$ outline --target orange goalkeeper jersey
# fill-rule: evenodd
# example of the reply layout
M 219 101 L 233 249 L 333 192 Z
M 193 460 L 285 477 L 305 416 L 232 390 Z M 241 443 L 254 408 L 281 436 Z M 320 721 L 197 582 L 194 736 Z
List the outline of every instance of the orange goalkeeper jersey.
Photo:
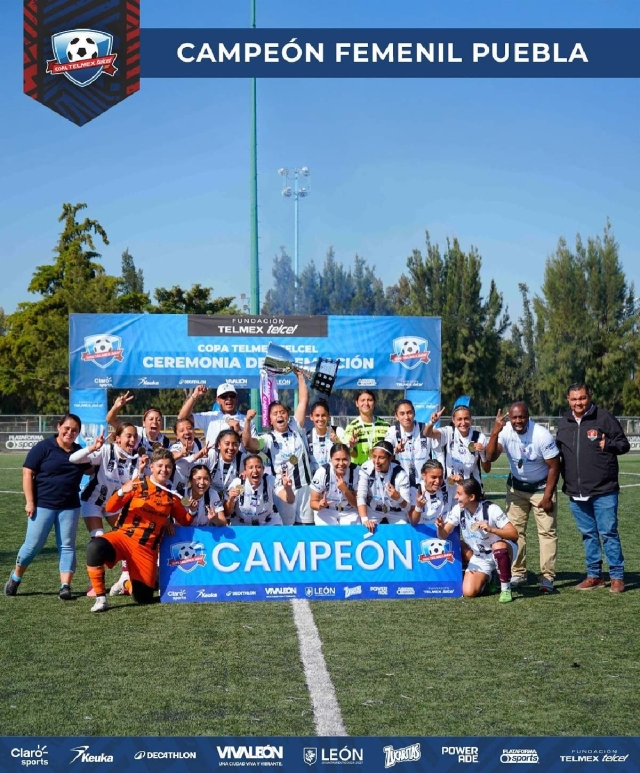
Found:
M 166 529 L 166 525 L 170 515 L 182 526 L 190 526 L 195 519 L 183 506 L 178 495 L 171 493 L 157 485 L 149 478 L 135 479 L 133 490 L 120 497 L 115 492 L 106 503 L 105 508 L 108 513 L 115 513 L 121 510 L 115 528 L 140 546 L 152 550 L 157 550 Z

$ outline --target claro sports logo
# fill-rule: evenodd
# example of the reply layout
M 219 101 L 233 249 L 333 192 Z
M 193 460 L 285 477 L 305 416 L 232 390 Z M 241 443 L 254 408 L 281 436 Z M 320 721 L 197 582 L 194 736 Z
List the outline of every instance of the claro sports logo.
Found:
M 30 749 L 22 747 L 16 747 L 12 749 L 10 753 L 12 758 L 21 760 L 21 765 L 26 767 L 35 766 L 44 766 L 49 765 L 47 745 L 41 745 L 39 743 L 35 749 Z

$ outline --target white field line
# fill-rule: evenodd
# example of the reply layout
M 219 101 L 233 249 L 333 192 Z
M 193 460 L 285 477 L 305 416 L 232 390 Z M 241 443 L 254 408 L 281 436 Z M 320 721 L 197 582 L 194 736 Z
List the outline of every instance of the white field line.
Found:
M 21 494 L 24 492 L 18 491 L 0 491 L 0 494 Z
M 322 651 L 322 645 L 309 603 L 306 599 L 293 599 L 291 603 L 293 610 L 293 615 L 298 634 L 300 653 L 314 714 L 315 736 L 347 736 L 335 690 L 326 666 Z

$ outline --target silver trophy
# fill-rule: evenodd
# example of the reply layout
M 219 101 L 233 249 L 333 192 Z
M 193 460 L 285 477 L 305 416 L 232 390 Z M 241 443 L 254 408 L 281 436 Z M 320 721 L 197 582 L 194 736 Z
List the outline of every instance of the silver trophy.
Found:
M 336 379 L 340 361 L 328 358 L 318 358 L 314 371 L 296 364 L 293 355 L 285 348 L 273 343 L 269 343 L 264 363 L 265 370 L 272 375 L 283 375 L 297 371 L 301 371 L 310 383 L 311 388 L 328 396 L 330 395 Z

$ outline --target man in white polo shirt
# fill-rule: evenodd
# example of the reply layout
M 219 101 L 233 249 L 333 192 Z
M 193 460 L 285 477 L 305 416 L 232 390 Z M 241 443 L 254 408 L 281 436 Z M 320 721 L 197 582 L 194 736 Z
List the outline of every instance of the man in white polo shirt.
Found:
M 215 444 L 218 434 L 225 429 L 234 429 L 240 436 L 244 428 L 246 417 L 237 410 L 238 395 L 234 384 L 226 382 L 217 387 L 216 399 L 219 409 L 195 413 L 193 409 L 198 399 L 208 392 L 206 385 L 198 385 L 184 403 L 178 415 L 178 419 L 191 418 L 195 427 L 202 430 L 205 434 L 206 442 L 211 445 Z M 252 421 L 251 426 L 251 437 L 257 437 L 257 432 Z
M 540 593 L 552 593 L 557 552 L 557 506 L 556 489 L 560 472 L 559 451 L 551 434 L 546 428 L 530 420 L 528 406 L 522 402 L 515 402 L 511 406 L 507 415 L 498 412 L 486 449 L 486 460 L 493 462 L 504 452 L 510 464 L 510 472 L 507 482 L 506 506 L 508 518 L 518 531 L 518 555 L 512 566 L 512 587 L 526 584 L 526 530 L 529 514 L 533 510 L 538 531 L 540 550 Z

